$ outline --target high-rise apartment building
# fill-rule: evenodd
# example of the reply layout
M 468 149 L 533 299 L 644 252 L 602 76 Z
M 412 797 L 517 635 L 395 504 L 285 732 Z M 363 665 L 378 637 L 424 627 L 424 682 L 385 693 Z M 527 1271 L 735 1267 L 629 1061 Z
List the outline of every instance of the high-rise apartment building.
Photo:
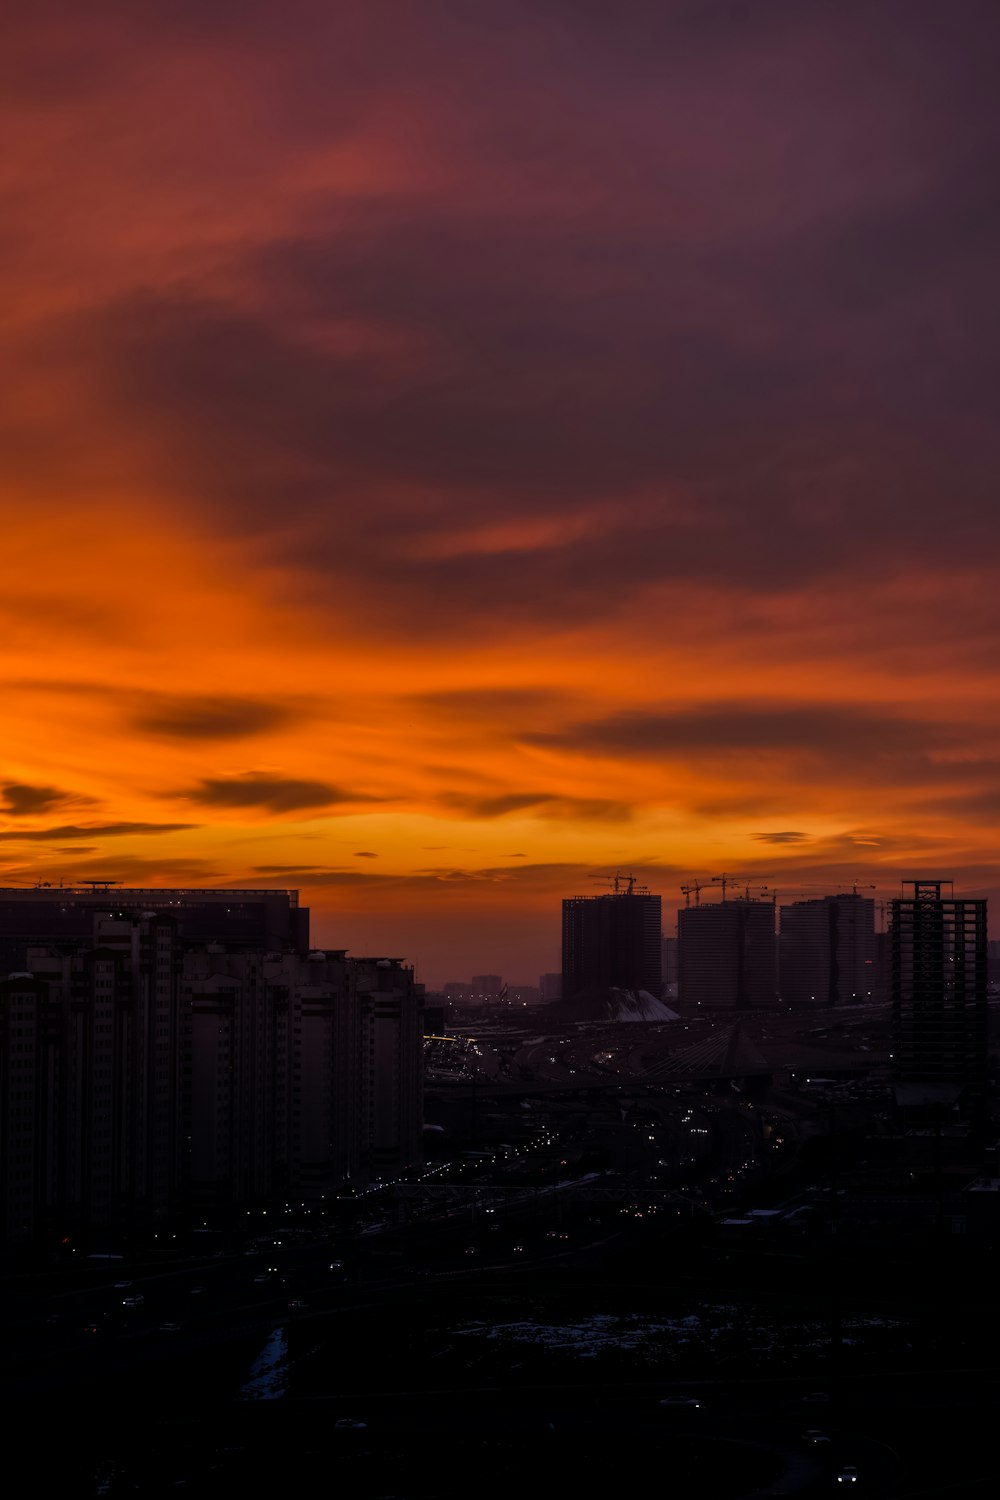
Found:
M 309 946 L 309 910 L 298 905 L 298 891 L 282 889 L 132 888 L 96 881 L 73 887 L 0 888 L 0 974 L 24 969 L 26 948 L 90 941 L 95 914 L 139 911 L 173 916 L 183 943 L 227 942 L 263 952 L 290 949 L 305 951 Z
M 678 1000 L 687 1007 L 743 1010 L 774 1007 L 777 997 L 776 952 L 774 924 L 774 908 L 771 902 L 742 899 L 733 899 L 681 909 L 678 914 Z
M 871 997 L 875 986 L 876 949 L 873 900 L 851 892 L 791 903 L 780 908 L 779 971 L 781 1000 L 794 1005 L 833 1006 L 860 1002 Z
M 903 897 L 893 901 L 890 935 L 893 1030 L 893 1072 L 898 1081 L 984 1089 L 986 1083 L 988 1056 L 987 1017 L 987 901 L 953 898 L 951 881 L 905 881 Z
M 54 1136 L 58 1118 L 54 1107 L 50 1053 L 47 1040 L 48 987 L 28 973 L 16 973 L 0 982 L 0 1241 L 17 1246 L 30 1241 L 49 1194 L 58 1154 Z
M 168 909 L 124 908 L 105 899 L 105 911 L 88 906 L 91 936 L 31 947 L 13 930 L 27 966 L 0 982 L 0 1235 L 7 1244 L 31 1244 L 48 1236 L 159 1224 L 189 1209 L 252 1203 L 290 1192 L 307 1199 L 416 1164 L 422 1147 L 422 988 L 400 959 L 349 958 L 344 951 L 267 950 L 257 942 L 184 942 L 181 919 Z
M 637 888 L 629 876 L 623 889 L 616 889 L 604 895 L 568 898 L 562 902 L 562 999 L 570 1002 L 582 994 L 605 991 L 610 987 L 647 992 L 659 999 L 662 987 L 661 948 L 661 897 Z

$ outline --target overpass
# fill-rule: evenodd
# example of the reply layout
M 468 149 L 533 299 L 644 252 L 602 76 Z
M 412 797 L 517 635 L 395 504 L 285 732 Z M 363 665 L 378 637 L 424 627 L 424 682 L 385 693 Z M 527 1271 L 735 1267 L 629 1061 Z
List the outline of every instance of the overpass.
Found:
M 475 1078 L 469 1085 L 442 1089 L 450 1097 L 479 1099 L 558 1094 L 567 1096 L 610 1093 L 647 1087 L 658 1092 L 687 1084 L 703 1084 L 715 1081 L 728 1082 L 754 1077 L 767 1077 L 784 1070 L 787 1064 L 777 1065 L 767 1060 L 744 1034 L 742 1019 L 738 1019 L 729 1029 L 655 1061 L 640 1071 L 625 1075 L 592 1073 L 564 1080 L 493 1080 L 485 1084 Z M 430 1092 L 433 1088 L 433 1082 L 429 1079 L 424 1086 Z

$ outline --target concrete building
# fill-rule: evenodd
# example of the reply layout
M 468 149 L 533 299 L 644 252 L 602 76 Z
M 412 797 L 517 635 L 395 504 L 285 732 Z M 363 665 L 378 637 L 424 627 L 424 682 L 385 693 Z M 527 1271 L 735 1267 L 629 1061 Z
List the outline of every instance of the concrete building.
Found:
M 780 907 L 779 976 L 781 998 L 785 1003 L 807 1006 L 831 1006 L 861 1002 L 872 997 L 876 985 L 875 900 L 852 893 L 796 902 Z
M 661 946 L 661 897 L 638 888 L 629 876 L 626 886 L 603 895 L 565 899 L 562 904 L 562 1000 L 571 1001 L 581 995 L 616 988 L 647 992 L 659 999 L 662 987 Z
M 743 1010 L 774 1007 L 777 999 L 776 951 L 773 903 L 765 901 L 733 899 L 681 909 L 678 914 L 678 1001 L 688 1008 Z
M 890 933 L 894 1077 L 902 1084 L 950 1086 L 956 1093 L 964 1087 L 980 1093 L 986 1089 L 988 1060 L 987 1011 L 987 901 L 954 899 L 951 881 L 905 881 L 903 897 L 893 901 Z

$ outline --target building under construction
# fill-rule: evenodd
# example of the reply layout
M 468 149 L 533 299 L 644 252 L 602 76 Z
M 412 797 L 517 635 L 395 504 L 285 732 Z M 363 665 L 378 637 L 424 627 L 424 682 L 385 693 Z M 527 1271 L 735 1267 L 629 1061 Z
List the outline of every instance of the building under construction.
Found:
M 738 898 L 686 907 L 678 912 L 678 1001 L 686 1008 L 750 1010 L 775 1006 L 777 997 L 774 907 L 771 901 Z
M 637 885 L 634 876 L 615 877 L 612 888 L 606 895 L 567 898 L 562 904 L 562 1001 L 571 1001 L 581 995 L 615 988 L 646 992 L 659 999 L 662 990 L 661 897 Z
M 950 881 L 915 881 L 904 883 L 904 896 L 892 902 L 891 942 L 893 1030 L 893 1073 L 898 1082 L 985 1090 L 988 1059 L 987 1006 L 987 901 L 954 899 Z

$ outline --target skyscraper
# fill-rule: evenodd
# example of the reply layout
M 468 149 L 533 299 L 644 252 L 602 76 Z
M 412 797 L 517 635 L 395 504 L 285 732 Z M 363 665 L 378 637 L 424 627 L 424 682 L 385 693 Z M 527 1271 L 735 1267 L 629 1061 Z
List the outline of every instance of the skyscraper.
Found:
M 905 881 L 904 896 L 892 902 L 891 947 L 893 1032 L 893 1072 L 898 1081 L 982 1089 L 987 1076 L 987 901 L 954 899 L 951 881 Z
M 681 909 L 678 914 L 678 1000 L 686 1006 L 708 1009 L 751 1009 L 771 1007 L 776 1003 L 776 960 L 773 904 L 768 901 L 733 899 Z
M 611 987 L 648 992 L 659 999 L 662 987 L 661 946 L 661 897 L 636 887 L 633 877 L 615 880 L 615 890 L 601 896 L 568 898 L 562 902 L 562 1000 L 572 1000 L 584 992 L 605 990 Z
M 787 1004 L 819 1006 L 847 1004 L 869 998 L 874 984 L 875 956 L 874 900 L 852 893 L 796 902 L 780 907 L 780 995 Z

